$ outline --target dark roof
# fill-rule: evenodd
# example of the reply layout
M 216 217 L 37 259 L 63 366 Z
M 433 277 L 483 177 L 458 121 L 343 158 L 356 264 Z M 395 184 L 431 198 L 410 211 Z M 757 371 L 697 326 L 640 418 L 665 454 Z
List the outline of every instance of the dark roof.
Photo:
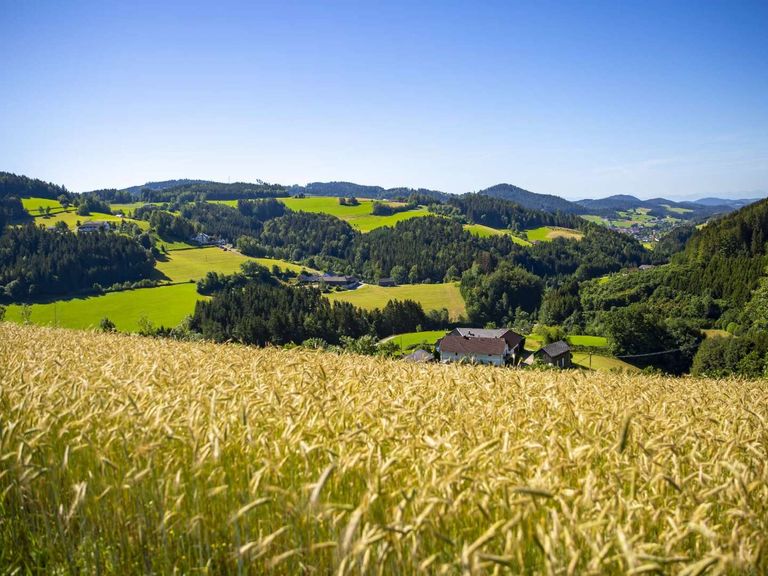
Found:
M 423 349 L 418 349 L 413 352 L 403 357 L 403 359 L 408 361 L 415 362 L 429 362 L 434 360 L 434 355 L 430 352 Z
M 483 337 L 470 337 L 462 336 L 452 333 L 444 337 L 438 342 L 439 350 L 445 352 L 463 354 L 477 354 L 500 355 L 504 354 L 506 342 L 504 338 L 498 337 L 493 338 Z
M 525 337 L 507 328 L 490 329 L 474 328 L 456 328 L 450 333 L 452 334 L 470 338 L 503 338 L 507 343 L 510 349 L 514 349 Z
M 570 351 L 570 346 L 564 341 L 561 340 L 542 347 L 539 351 L 544 353 L 551 357 L 557 357 L 562 355 Z
M 297 279 L 301 282 L 315 282 L 338 283 L 343 283 L 345 284 L 358 282 L 357 278 L 353 276 L 348 276 L 318 275 L 308 275 L 300 274 Z

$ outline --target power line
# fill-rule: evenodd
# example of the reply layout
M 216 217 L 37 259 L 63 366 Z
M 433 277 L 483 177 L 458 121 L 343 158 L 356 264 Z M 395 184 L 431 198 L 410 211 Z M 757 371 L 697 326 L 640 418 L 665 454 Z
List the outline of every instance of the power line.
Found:
M 614 356 L 620 359 L 646 357 L 653 356 L 685 351 L 686 350 L 698 348 L 700 345 L 700 343 L 690 346 L 673 349 L 657 352 L 640 354 L 628 355 Z

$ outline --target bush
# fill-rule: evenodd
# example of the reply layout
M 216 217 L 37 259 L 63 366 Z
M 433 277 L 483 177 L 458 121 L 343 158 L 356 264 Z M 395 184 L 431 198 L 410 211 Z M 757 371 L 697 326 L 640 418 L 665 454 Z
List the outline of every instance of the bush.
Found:
M 99 325 L 99 330 L 103 332 L 116 332 L 116 325 L 107 317 L 105 317 L 100 320 Z

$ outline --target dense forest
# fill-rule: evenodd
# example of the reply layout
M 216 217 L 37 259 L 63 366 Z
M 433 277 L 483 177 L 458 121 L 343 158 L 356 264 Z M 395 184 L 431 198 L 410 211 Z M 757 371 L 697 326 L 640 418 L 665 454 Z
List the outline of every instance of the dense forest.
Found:
M 31 225 L 7 228 L 0 238 L 0 292 L 7 300 L 18 301 L 44 295 L 60 295 L 85 290 L 92 290 L 99 285 L 105 287 L 112 284 L 149 278 L 154 268 L 154 260 L 150 252 L 133 239 L 119 234 L 99 232 L 76 234 L 63 229 L 49 230 Z
M 18 198 L 37 197 L 49 199 L 57 199 L 61 196 L 71 198 L 72 196 L 65 187 L 40 180 L 5 172 L 0 172 L 0 198 L 14 197 Z
M 467 194 L 449 199 L 448 204 L 457 208 L 466 218 L 470 222 L 501 229 L 507 229 L 518 231 L 545 226 L 579 227 L 583 220 L 569 214 L 545 212 L 540 210 L 527 209 L 518 204 L 509 201 L 480 194 Z
M 285 197 L 290 196 L 286 187 L 277 184 L 257 183 L 253 184 L 238 182 L 229 184 L 212 182 L 193 182 L 160 189 L 142 188 L 135 199 L 147 202 L 177 202 L 225 200 L 255 199 Z
M 225 277 L 212 275 L 198 285 L 207 293 L 214 289 L 212 300 L 198 302 L 190 326 L 207 338 L 219 341 L 231 340 L 254 345 L 301 343 L 314 338 L 330 344 L 338 344 L 345 338 L 357 338 L 367 335 L 382 336 L 431 327 L 428 317 L 418 303 L 411 301 L 391 301 L 381 310 L 366 311 L 344 302 L 330 302 L 319 290 L 282 284 L 271 279 L 264 269 L 259 271 L 253 267 L 246 273 Z

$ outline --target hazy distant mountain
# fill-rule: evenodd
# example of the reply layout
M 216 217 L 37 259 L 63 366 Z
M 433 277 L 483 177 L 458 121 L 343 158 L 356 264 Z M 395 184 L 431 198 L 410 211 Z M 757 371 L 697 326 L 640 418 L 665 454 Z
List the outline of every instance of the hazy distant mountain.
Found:
M 741 199 L 732 199 L 712 197 L 707 197 L 692 201 L 696 204 L 706 206 L 729 206 L 735 208 L 741 207 L 758 201 L 761 198 Z
M 526 208 L 546 211 L 551 212 L 560 212 L 574 214 L 582 214 L 587 212 L 583 206 L 554 195 L 535 193 L 510 184 L 502 183 L 478 192 L 481 194 L 514 202 Z
M 591 213 L 601 215 L 640 209 L 648 209 L 650 214 L 658 218 L 671 217 L 686 220 L 703 220 L 715 215 L 728 213 L 751 201 L 733 201 L 725 202 L 715 198 L 713 202 L 694 202 L 688 201 L 678 202 L 662 198 L 654 198 L 645 200 L 629 195 L 614 195 L 604 198 L 579 200 L 578 204 L 582 205 Z

